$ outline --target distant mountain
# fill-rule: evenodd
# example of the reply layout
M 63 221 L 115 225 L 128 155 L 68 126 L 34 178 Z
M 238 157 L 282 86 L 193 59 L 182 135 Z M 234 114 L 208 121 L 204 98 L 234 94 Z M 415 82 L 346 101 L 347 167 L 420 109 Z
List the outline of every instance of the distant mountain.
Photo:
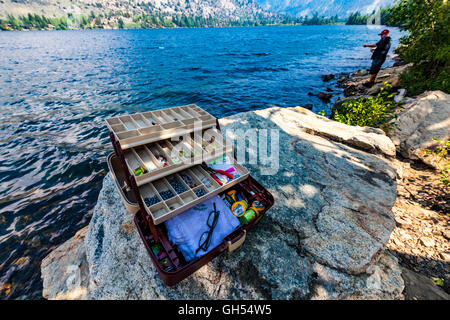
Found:
M 375 10 L 389 6 L 393 4 L 396 0 L 257 0 L 260 6 L 265 10 L 297 17 L 310 16 L 317 12 L 321 16 L 329 17 L 337 15 L 340 17 L 348 17 L 351 13 L 359 11 L 364 14 L 368 14 Z
M 316 12 L 319 17 L 335 17 L 346 18 L 352 13 L 359 11 L 363 14 L 367 14 L 379 8 L 388 6 L 393 4 L 395 0 L 0 0 L 0 29 L 34 29 L 109 28 L 132 28 L 213 26 L 261 25 L 278 23 L 287 24 L 296 22 L 296 18 L 308 16 L 311 18 Z M 46 20 L 41 19 L 43 15 Z
M 81 14 L 85 15 L 93 11 L 95 15 L 102 14 L 116 15 L 115 14 L 129 16 L 136 15 L 140 15 L 152 12 L 161 12 L 168 15 L 175 14 L 183 14 L 188 16 L 207 17 L 211 16 L 218 19 L 234 19 L 251 16 L 260 15 L 271 15 L 261 9 L 259 5 L 253 0 L 117 0 L 113 1 L 109 0 L 0 0 L 0 18 L 10 14 L 15 16 L 20 15 L 25 15 L 29 13 L 43 15 L 50 17 L 54 17 L 67 16 L 69 13 L 74 15 Z

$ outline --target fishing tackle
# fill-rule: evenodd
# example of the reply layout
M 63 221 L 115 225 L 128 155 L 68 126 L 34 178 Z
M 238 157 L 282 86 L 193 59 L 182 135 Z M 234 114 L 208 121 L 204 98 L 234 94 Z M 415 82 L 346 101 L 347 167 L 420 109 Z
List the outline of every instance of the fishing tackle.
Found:
M 248 205 L 247 201 L 243 200 L 236 202 L 232 205 L 231 210 L 234 215 L 239 218 L 240 217 L 244 215 L 248 207 Z
M 147 173 L 148 171 L 147 169 L 141 166 L 140 166 L 135 169 L 134 170 L 134 174 L 135 176 L 139 176 Z
M 242 224 L 246 224 L 252 222 L 256 217 L 256 212 L 254 210 L 250 209 L 249 208 L 239 219 L 241 223 Z

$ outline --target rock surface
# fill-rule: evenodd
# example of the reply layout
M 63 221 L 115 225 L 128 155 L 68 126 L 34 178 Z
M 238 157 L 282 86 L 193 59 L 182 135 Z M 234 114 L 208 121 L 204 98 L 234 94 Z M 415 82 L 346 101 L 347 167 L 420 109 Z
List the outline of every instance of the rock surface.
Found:
M 85 237 L 88 227 L 85 227 L 77 232 L 73 237 L 51 252 L 41 263 L 41 274 L 43 281 L 43 297 L 50 300 L 78 300 L 87 298 L 87 288 L 89 275 L 84 244 Z
M 450 140 L 450 96 L 441 91 L 429 91 L 421 95 L 398 114 L 396 119 L 393 120 L 394 125 L 388 134 L 402 155 L 407 158 L 415 160 L 419 160 L 438 169 L 443 165 L 443 161 L 439 161 L 439 159 L 431 155 L 426 157 L 424 149 L 428 148 L 432 149 L 436 144 L 432 139 L 446 140 Z
M 446 293 L 441 289 L 434 284 L 431 280 L 426 277 L 422 275 L 402 267 L 402 276 L 404 280 L 405 284 L 405 289 L 404 294 L 406 299 L 411 300 L 450 300 L 450 295 Z
M 403 282 L 396 258 L 383 250 L 396 224 L 391 210 L 396 198 L 395 172 L 381 156 L 360 150 L 359 144 L 350 139 L 340 139 L 338 134 L 331 135 L 329 121 L 302 108 L 281 109 L 272 108 L 263 110 L 238 114 L 220 121 L 223 130 L 232 139 L 236 129 L 246 128 L 279 130 L 280 167 L 276 175 L 265 175 L 264 167 L 245 163 L 252 175 L 274 195 L 275 204 L 256 228 L 249 233 L 243 248 L 233 253 L 220 256 L 174 287 L 169 288 L 163 284 L 149 258 L 134 226 L 133 218 L 122 205 L 110 175 L 106 176 L 85 240 L 86 255 L 89 268 L 88 298 L 95 299 L 394 299 L 402 298 Z M 364 137 L 374 137 L 372 151 L 380 150 L 386 136 L 377 131 L 348 127 Z M 324 129 L 310 129 L 313 122 Z M 46 286 L 60 286 L 44 279 Z
M 322 136 L 334 141 L 341 142 L 347 145 L 373 153 L 380 153 L 389 156 L 395 156 L 396 150 L 394 145 L 388 136 L 387 137 L 383 130 L 369 127 L 351 126 L 334 121 L 299 107 L 295 108 L 284 109 L 282 112 L 278 111 L 277 116 L 282 122 L 291 123 L 304 131 L 313 135 Z
M 397 171 L 397 200 L 392 210 L 395 216 L 396 226 L 387 245 L 387 249 L 398 258 L 400 265 L 416 273 L 420 273 L 423 276 L 410 278 L 420 282 L 416 284 L 410 281 L 405 284 L 405 298 L 414 299 L 408 292 L 410 292 L 409 286 L 414 286 L 411 290 L 416 291 L 415 287 L 424 287 L 419 279 L 426 279 L 429 283 L 431 277 L 442 279 L 444 283 L 443 287 L 438 287 L 431 283 L 434 288 L 433 292 L 445 291 L 450 294 L 450 261 L 446 260 L 446 253 L 450 253 L 450 243 L 447 239 L 450 222 L 450 218 L 447 214 L 450 210 L 450 193 L 446 192 L 445 187 L 440 180 L 439 172 L 420 162 L 412 162 L 395 160 L 391 163 Z M 425 292 L 415 298 L 425 297 L 427 293 Z
M 383 86 L 385 82 L 389 83 L 395 88 L 399 88 L 401 81 L 400 83 L 399 75 L 404 71 L 412 65 L 409 64 L 400 66 L 381 69 L 375 81 L 375 85 L 370 88 L 363 86 L 364 83 L 368 81 L 370 76 L 368 70 L 359 70 L 355 72 L 348 76 L 343 76 L 338 82 L 340 87 L 344 88 L 344 93 L 346 97 L 358 98 L 362 96 L 372 95 L 376 95 L 380 90 Z

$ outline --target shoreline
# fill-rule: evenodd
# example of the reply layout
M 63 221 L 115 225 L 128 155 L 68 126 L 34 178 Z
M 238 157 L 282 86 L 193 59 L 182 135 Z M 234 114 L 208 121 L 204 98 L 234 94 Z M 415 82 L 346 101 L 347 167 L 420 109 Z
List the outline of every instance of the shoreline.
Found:
M 344 23 L 337 23 L 333 24 L 318 24 L 314 25 L 306 24 L 268 24 L 264 25 L 244 26 L 219 26 L 181 27 L 177 26 L 169 27 L 160 26 L 162 27 L 137 28 L 79 28 L 55 29 L 27 29 L 17 30 L 13 29 L 9 30 L 4 30 L 0 28 L 0 32 L 15 32 L 23 31 L 27 32 L 34 31 L 68 31 L 105 30 L 142 30 L 165 29 L 202 29 L 241 28 L 248 28 L 271 27 L 309 27 L 332 26 L 347 26 L 345 27 L 354 26 L 363 26 L 361 25 L 348 25 Z M 380 28 L 388 26 L 380 25 Z

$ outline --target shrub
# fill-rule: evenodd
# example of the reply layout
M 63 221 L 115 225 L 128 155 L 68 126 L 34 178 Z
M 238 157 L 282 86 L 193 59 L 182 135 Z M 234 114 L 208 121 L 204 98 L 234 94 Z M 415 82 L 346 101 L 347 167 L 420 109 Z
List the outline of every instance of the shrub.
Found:
M 445 162 L 441 171 L 441 181 L 445 184 L 443 185 L 449 186 L 450 184 L 450 162 L 446 162 L 450 153 L 450 140 L 444 141 L 442 141 L 438 139 L 432 139 L 438 143 L 438 146 L 433 150 L 426 149 L 425 152 L 426 152 L 426 156 L 430 155 L 432 153 L 434 154 L 443 161 Z
M 362 98 L 345 102 L 340 109 L 334 111 L 332 117 L 333 120 L 350 125 L 366 126 L 375 127 L 380 127 L 386 130 L 386 123 L 393 115 L 398 106 L 394 99 L 395 93 L 389 83 L 385 83 L 384 86 L 376 97 Z
M 400 41 L 402 45 L 395 50 L 407 63 L 414 63 L 413 67 L 406 72 L 402 74 L 401 79 L 407 90 L 410 95 L 416 95 L 428 90 L 441 90 L 448 93 L 450 90 L 450 27 L 450 3 L 446 0 L 401 0 L 398 4 L 393 7 L 389 18 L 391 22 L 399 25 L 402 30 L 408 31 L 408 35 L 402 38 Z

